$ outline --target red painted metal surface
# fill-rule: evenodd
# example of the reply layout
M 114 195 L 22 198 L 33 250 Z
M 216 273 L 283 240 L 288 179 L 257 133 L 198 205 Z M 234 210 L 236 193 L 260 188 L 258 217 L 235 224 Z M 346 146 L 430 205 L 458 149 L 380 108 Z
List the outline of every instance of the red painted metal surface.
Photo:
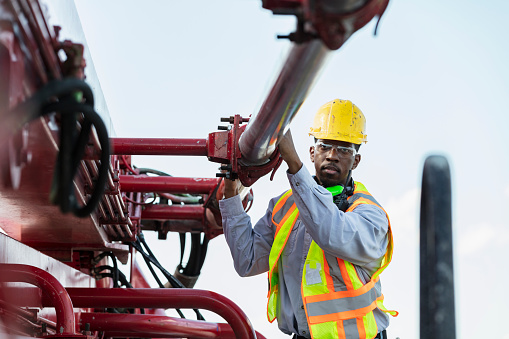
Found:
M 0 226 L 12 237 L 42 251 L 48 252 L 82 250 L 108 250 L 111 240 L 130 240 L 137 225 L 124 215 L 125 210 L 114 182 L 114 170 L 110 170 L 107 193 L 99 207 L 100 214 L 85 219 L 62 213 L 50 201 L 53 174 L 55 170 L 55 161 L 59 148 L 59 117 L 47 117 L 36 119 L 21 128 L 26 114 L 11 114 L 11 110 L 32 96 L 51 79 L 83 76 L 83 46 L 69 41 L 58 41 L 58 31 L 48 23 L 39 1 L 11 0 L 2 2 L 0 10 L 4 19 L 0 36 L 0 70 L 2 74 L 0 81 L 0 120 L 0 191 Z M 75 177 L 75 194 L 79 203 L 85 203 L 90 192 L 87 188 L 91 186 L 97 177 L 97 161 L 82 161 Z M 67 60 L 63 62 L 57 54 L 62 51 L 66 52 Z M 92 137 L 91 144 L 100 152 L 97 140 Z M 61 7 L 73 7 L 73 4 L 62 3 Z M 100 220 L 107 222 L 103 227 Z M 120 235 L 117 229 L 125 236 Z
M 191 205 L 149 205 L 142 211 L 142 219 L 161 220 L 203 220 L 205 211 L 205 209 L 203 206 Z
M 62 336 L 71 335 L 75 335 L 75 320 L 73 310 L 73 304 L 67 292 L 57 279 L 47 272 L 43 270 L 33 266 L 17 264 L 0 264 L 0 282 L 24 282 L 38 286 L 50 300 L 49 306 L 55 307 L 57 320 L 57 333 Z M 4 295 L 5 298 L 16 298 L 16 296 L 8 296 Z
M 213 338 L 232 339 L 236 338 L 235 334 L 228 324 L 215 323 L 162 316 L 123 314 L 91 313 L 82 313 L 80 323 L 81 329 L 85 329 L 85 324 L 90 324 L 90 331 L 104 331 L 106 336 L 117 337 L 134 337 L 179 338 Z M 257 335 L 258 339 L 262 337 Z
M 226 320 L 230 325 L 238 339 L 254 339 L 257 338 L 250 322 L 245 314 L 237 305 L 227 298 L 219 294 L 209 291 L 190 289 L 122 289 L 118 288 L 114 289 L 101 289 L 69 288 L 67 291 L 76 307 L 94 308 L 99 307 L 142 308 L 192 308 L 205 309 L 216 313 Z
M 180 139 L 158 138 L 110 138 L 112 150 L 112 154 L 121 155 L 158 155 L 191 156 L 207 156 L 207 139 Z
M 58 30 L 48 24 L 39 0 L 7 0 L 0 3 L 3 23 L 0 29 L 0 185 L 0 225 L 10 236 L 59 260 L 51 260 L 33 249 L 29 251 L 0 234 L 0 263 L 33 263 L 39 267 L 0 264 L 0 281 L 26 281 L 42 289 L 20 287 L 20 292 L 12 293 L 21 303 L 12 319 L 30 322 L 30 310 L 19 308 L 28 306 L 45 307 L 37 313 L 47 325 L 55 320 L 53 306 L 56 310 L 57 335 L 83 336 L 75 333 L 73 307 L 69 295 L 77 308 L 107 307 L 146 308 L 148 313 L 155 312 L 164 313 L 163 308 L 204 308 L 217 313 L 227 320 L 230 325 L 160 317 L 133 315 L 83 313 L 82 324 L 87 322 L 118 336 L 137 336 L 141 334 L 162 337 L 173 331 L 177 336 L 255 338 L 255 333 L 244 313 L 228 299 L 212 292 L 182 289 L 148 289 L 149 285 L 134 263 L 131 278 L 135 289 L 93 288 L 110 286 L 110 277 L 96 282 L 93 277 L 93 259 L 97 252 L 112 251 L 123 263 L 131 253 L 126 243 L 135 239 L 142 217 L 155 231 L 205 232 L 209 239 L 221 233 L 217 202 L 221 197 L 220 179 L 157 177 L 119 174 L 136 173 L 125 155 L 170 155 L 205 156 L 211 161 L 223 164 L 224 176 L 240 179 L 245 186 L 249 186 L 262 176 L 277 168 L 281 160 L 276 151 L 277 142 L 304 100 L 329 50 L 338 48 L 351 34 L 385 9 L 388 0 L 339 1 L 335 0 L 263 0 L 263 6 L 276 12 L 296 14 L 316 31 L 319 39 L 301 41 L 293 46 L 277 80 L 258 113 L 246 129 L 247 118 L 237 116 L 221 119 L 232 124 L 224 131 L 210 133 L 207 139 L 112 138 L 113 156 L 105 195 L 95 213 L 85 219 L 63 214 L 49 202 L 56 157 L 59 150 L 59 116 L 40 118 L 20 128 L 18 116 L 9 114 L 10 110 L 26 100 L 51 79 L 66 77 L 83 78 L 83 45 L 58 41 Z M 91 138 L 86 160 L 82 161 L 74 182 L 77 200 L 85 202 L 98 175 L 97 155 L 102 151 L 96 138 Z M 204 205 L 145 205 L 144 192 L 161 194 L 163 199 L 184 193 L 203 195 Z M 1 301 L 0 313 L 15 304 Z M 64 290 L 62 286 L 87 286 L 92 288 Z M 10 294 L 8 288 L 1 287 L 0 300 Z M 57 53 L 66 53 L 66 63 Z M 38 332 L 25 332 L 30 336 L 37 336 Z
M 94 313 L 81 312 L 79 319 L 79 326 L 83 331 L 89 323 L 91 331 L 106 331 L 106 337 L 110 336 L 115 337 L 142 337 L 173 338 L 177 337 L 194 338 L 236 338 L 235 332 L 229 324 L 217 323 L 170 317 L 166 316 L 163 309 L 153 309 L 145 308 L 145 313 L 156 313 L 154 314 L 128 314 Z M 13 294 L 18 296 L 15 302 L 15 306 L 44 307 L 50 306 L 51 302 L 47 297 L 42 295 L 40 289 L 12 287 L 14 288 L 4 288 L 4 292 Z M 69 290 L 76 306 L 80 305 L 74 292 L 70 288 Z M 118 302 L 100 302 L 101 307 L 107 307 L 103 305 L 118 304 Z M 262 339 L 266 338 L 261 334 L 255 331 L 257 339 Z M 132 305 L 141 305 L 136 300 Z M 145 305 L 152 304 L 149 300 Z
M 212 178 L 181 178 L 165 176 L 154 177 L 143 175 L 119 175 L 120 189 L 124 192 L 156 192 L 181 194 L 185 193 L 194 194 L 209 194 L 220 183 L 220 179 Z

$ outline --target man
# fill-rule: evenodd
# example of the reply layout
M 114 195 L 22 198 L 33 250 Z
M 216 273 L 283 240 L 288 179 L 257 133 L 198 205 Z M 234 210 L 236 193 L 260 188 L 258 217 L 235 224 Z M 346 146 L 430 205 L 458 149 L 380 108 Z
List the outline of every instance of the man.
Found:
M 277 318 L 280 330 L 297 338 L 329 339 L 387 338 L 385 330 L 389 323 L 387 313 L 396 316 L 398 312 L 386 310 L 383 304 L 379 275 L 390 262 L 392 255 L 392 235 L 388 215 L 360 182 L 353 181 L 351 174 L 362 158 L 358 152 L 361 143 L 367 141 L 365 130 L 365 118 L 360 109 L 349 101 L 336 99 L 322 106 L 317 113 L 310 134 L 314 136 L 315 144 L 310 147 L 310 159 L 314 164 L 316 177 L 311 176 L 296 152 L 289 132 L 278 145 L 280 154 L 288 166 L 287 175 L 292 189 L 270 201 L 266 214 L 252 228 L 249 216 L 244 212 L 235 182 L 227 179 L 225 183 L 225 199 L 220 202 L 225 237 L 232 253 L 235 268 L 240 276 L 250 276 L 269 271 L 269 289 L 267 315 L 270 322 Z

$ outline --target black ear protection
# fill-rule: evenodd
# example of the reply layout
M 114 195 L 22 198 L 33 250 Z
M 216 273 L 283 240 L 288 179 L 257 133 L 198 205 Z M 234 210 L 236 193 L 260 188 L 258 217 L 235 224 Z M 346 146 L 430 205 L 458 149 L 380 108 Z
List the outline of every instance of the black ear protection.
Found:
M 351 180 L 351 170 L 349 170 L 348 176 L 347 176 L 345 188 L 341 190 L 341 193 L 334 195 L 333 194 L 333 199 L 334 205 L 335 203 L 338 208 L 338 209 L 344 212 L 347 210 L 348 206 L 348 199 L 352 194 L 353 196 L 354 189 L 353 180 Z M 351 185 L 350 186 L 350 181 L 352 181 Z

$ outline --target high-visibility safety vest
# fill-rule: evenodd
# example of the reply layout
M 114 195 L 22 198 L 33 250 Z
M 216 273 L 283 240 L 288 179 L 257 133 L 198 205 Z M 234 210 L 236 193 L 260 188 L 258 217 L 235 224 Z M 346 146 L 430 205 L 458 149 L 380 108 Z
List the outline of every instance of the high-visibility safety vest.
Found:
M 397 316 L 398 312 L 386 309 L 383 304 L 379 275 L 388 265 L 392 259 L 393 243 L 391 228 L 389 221 L 387 250 L 377 270 L 372 276 L 370 281 L 364 284 L 359 277 L 353 264 L 345 260 L 333 256 L 323 251 L 316 243 L 312 241 L 304 264 L 301 287 L 302 298 L 312 339 L 359 339 L 374 338 L 378 332 L 373 310 L 377 308 L 393 316 Z M 276 229 L 275 237 L 269 257 L 270 269 L 268 273 L 270 286 L 268 295 L 267 316 L 269 321 L 273 322 L 277 315 L 279 287 L 278 262 L 293 227 L 299 214 L 290 189 L 276 203 L 272 212 L 272 221 Z M 364 185 L 359 182 L 355 182 L 353 195 L 348 198 L 348 207 L 346 212 L 351 212 L 361 204 L 369 204 L 377 206 L 383 209 L 367 190 Z

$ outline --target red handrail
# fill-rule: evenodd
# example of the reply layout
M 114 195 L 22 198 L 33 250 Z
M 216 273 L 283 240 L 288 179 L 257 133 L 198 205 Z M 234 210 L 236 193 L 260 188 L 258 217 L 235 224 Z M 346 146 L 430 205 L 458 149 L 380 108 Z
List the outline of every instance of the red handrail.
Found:
M 66 290 L 54 276 L 43 270 L 34 266 L 18 264 L 0 264 L 0 282 L 22 282 L 31 284 L 40 288 L 45 296 L 49 298 L 51 306 L 55 307 L 57 322 L 57 334 L 62 336 L 69 335 L 75 335 L 75 320 L 73 310 L 73 304 L 69 295 Z
M 179 177 L 159 176 L 155 177 L 144 175 L 119 175 L 120 188 L 122 192 L 160 192 L 169 193 L 210 194 L 213 189 L 219 184 L 220 179 L 214 178 L 197 178 Z
M 137 289 L 103 288 L 99 289 L 93 288 L 68 288 L 67 290 L 72 300 L 75 307 L 84 308 L 100 308 L 107 307 L 130 308 L 192 308 L 205 309 L 216 313 L 228 322 L 238 339 L 256 339 L 256 335 L 251 323 L 241 308 L 227 298 L 221 295 L 210 291 L 191 289 L 159 289 L 155 288 Z
M 128 314 L 96 313 L 81 313 L 81 330 L 85 329 L 87 323 L 91 331 L 105 331 L 107 336 L 116 337 L 128 337 L 137 336 L 146 337 L 169 338 L 180 337 L 197 339 L 208 338 L 235 339 L 235 334 L 230 325 L 222 323 L 216 323 L 154 315 Z M 263 335 L 256 333 L 258 339 L 264 339 Z
M 168 155 L 191 156 L 208 156 L 207 145 L 207 139 L 183 139 L 161 138 L 110 138 L 112 154 L 123 155 Z

